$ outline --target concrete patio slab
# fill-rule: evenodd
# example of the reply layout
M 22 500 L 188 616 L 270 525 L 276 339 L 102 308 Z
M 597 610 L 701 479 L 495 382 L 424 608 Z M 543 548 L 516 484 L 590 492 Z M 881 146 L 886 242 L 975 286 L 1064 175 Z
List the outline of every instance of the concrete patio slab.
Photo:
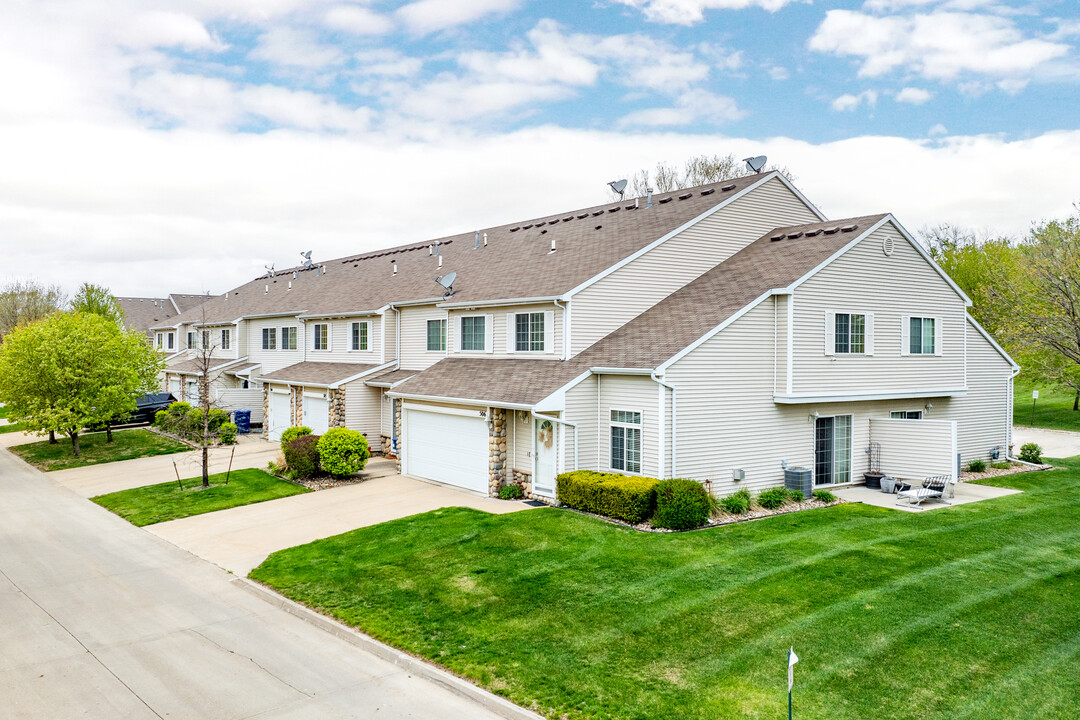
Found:
M 446 507 L 467 507 L 499 514 L 530 509 L 523 502 L 499 500 L 456 488 L 398 475 L 377 477 L 361 483 L 244 506 L 148 526 L 145 529 L 193 553 L 241 576 L 245 576 L 273 552 L 363 527 Z
M 1023 427 L 1014 427 L 1013 436 L 1013 451 L 1018 455 L 1023 444 L 1034 442 L 1041 446 L 1044 457 L 1059 458 L 1065 458 L 1080 455 L 1080 432 L 1075 432 Z
M 955 485 L 955 497 L 948 500 L 950 504 L 934 501 L 925 502 L 918 506 L 913 506 L 905 502 L 897 504 L 897 495 L 886 493 L 860 485 L 834 490 L 835 495 L 849 501 L 915 513 L 1001 497 L 1022 493 L 1020 490 L 980 485 L 968 482 Z

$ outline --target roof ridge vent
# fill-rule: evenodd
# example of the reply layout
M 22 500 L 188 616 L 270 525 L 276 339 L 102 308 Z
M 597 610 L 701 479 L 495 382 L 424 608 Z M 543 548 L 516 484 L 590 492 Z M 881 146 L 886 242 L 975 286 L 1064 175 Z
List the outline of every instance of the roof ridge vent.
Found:
M 849 224 L 844 226 L 839 229 L 845 233 L 854 231 L 858 228 L 858 224 Z

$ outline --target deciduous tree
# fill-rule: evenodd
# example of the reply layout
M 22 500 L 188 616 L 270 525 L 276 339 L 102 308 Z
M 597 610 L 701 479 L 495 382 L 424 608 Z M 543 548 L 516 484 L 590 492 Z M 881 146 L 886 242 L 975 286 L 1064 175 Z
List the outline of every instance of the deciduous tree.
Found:
M 630 185 L 630 197 L 644 197 L 651 190 L 655 192 L 664 192 L 727 180 L 753 174 L 734 154 L 722 155 L 703 155 L 689 158 L 681 169 L 668 162 L 662 161 L 653 170 L 641 169 L 632 177 Z M 790 180 L 794 177 L 786 168 L 770 164 L 762 172 L 778 171 Z
M 66 295 L 58 285 L 46 286 L 31 280 L 18 280 L 5 285 L 0 292 L 0 342 L 10 332 L 19 326 L 31 323 L 44 318 L 64 308 L 67 301 Z

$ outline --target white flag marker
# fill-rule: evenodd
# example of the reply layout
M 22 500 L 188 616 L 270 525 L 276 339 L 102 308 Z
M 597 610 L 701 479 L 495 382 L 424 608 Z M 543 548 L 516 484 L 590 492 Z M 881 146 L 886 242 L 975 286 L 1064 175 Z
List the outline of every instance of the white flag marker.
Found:
M 793 671 L 794 665 L 800 660 L 793 651 L 793 647 L 789 650 L 788 669 L 788 690 L 790 694 L 793 686 Z

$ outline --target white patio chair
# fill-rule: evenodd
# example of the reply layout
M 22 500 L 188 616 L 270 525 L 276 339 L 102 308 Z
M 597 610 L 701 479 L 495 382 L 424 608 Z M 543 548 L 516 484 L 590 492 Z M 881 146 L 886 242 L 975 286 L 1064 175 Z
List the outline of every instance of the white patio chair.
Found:
M 920 506 L 925 500 L 938 500 L 946 504 L 951 504 L 946 498 L 948 487 L 957 481 L 950 475 L 926 477 L 922 482 L 922 486 L 918 488 L 911 488 L 897 492 L 897 504 L 904 502 L 911 506 Z

